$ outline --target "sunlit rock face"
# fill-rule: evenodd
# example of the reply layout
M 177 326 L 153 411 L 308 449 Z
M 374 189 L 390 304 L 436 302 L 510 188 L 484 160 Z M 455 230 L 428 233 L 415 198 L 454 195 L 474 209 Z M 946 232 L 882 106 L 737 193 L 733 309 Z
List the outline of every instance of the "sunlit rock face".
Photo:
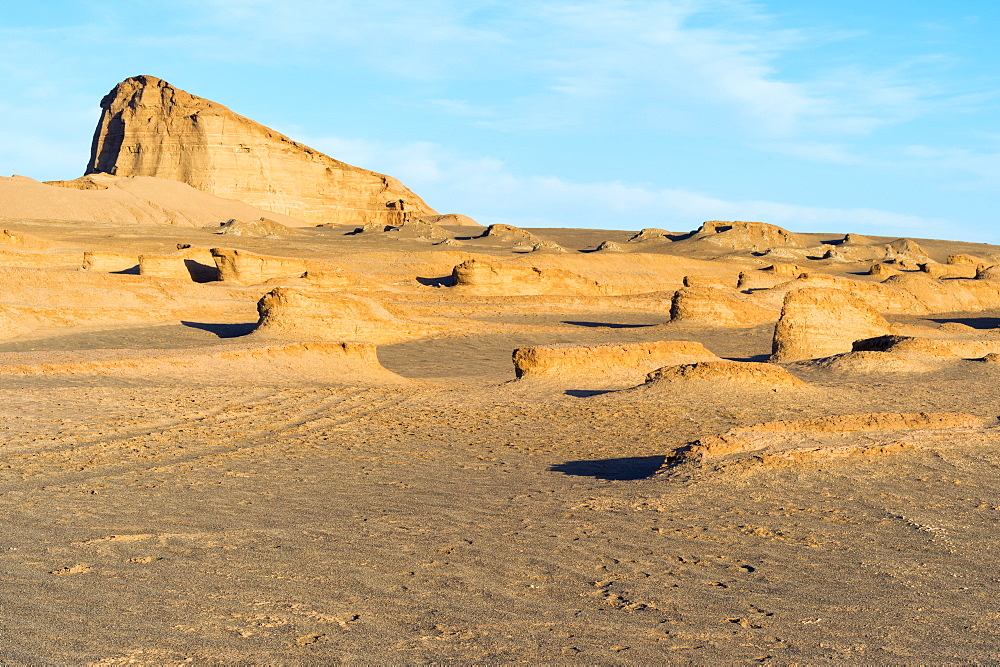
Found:
M 394 178 L 343 163 L 238 114 L 224 106 L 190 94 L 154 77 L 138 76 L 123 80 L 101 101 L 103 112 L 95 134 L 87 173 L 106 173 L 121 176 L 153 176 L 181 181 L 203 191 L 316 224 L 380 223 L 398 224 L 408 215 L 436 214 L 424 201 Z

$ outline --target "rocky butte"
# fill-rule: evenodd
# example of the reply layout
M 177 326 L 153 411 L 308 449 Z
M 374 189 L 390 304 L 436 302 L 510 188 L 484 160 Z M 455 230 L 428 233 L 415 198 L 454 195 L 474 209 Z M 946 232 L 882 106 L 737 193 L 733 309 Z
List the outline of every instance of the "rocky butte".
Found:
M 392 177 L 343 163 L 236 113 L 222 105 L 187 93 L 158 78 L 142 75 L 123 80 L 100 102 L 103 110 L 94 138 L 87 174 L 104 173 L 120 176 L 150 176 L 176 180 L 221 197 L 239 200 L 256 207 L 288 215 L 313 224 L 381 223 L 400 224 L 408 213 L 423 215 L 436 213 L 423 200 Z

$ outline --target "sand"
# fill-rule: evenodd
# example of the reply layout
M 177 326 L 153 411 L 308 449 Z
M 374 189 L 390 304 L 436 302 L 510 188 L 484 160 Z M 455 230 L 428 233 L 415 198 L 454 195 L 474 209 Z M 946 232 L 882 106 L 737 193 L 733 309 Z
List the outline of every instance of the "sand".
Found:
M 692 239 L 628 242 L 634 231 L 530 230 L 568 253 L 526 253 L 470 227 L 444 227 L 461 247 L 383 234 L 349 234 L 351 226 L 306 228 L 275 238 L 215 234 L 218 228 L 10 219 L 3 226 L 47 242 L 0 256 L 6 288 L 0 302 L 15 325 L 0 342 L 0 427 L 3 431 L 0 660 L 13 664 L 139 664 L 518 663 L 627 664 L 988 662 L 995 658 L 998 635 L 995 525 L 1000 516 L 999 365 L 954 355 L 925 363 L 879 350 L 827 362 L 738 366 L 767 363 L 783 293 L 733 292 L 773 306 L 774 321 L 747 327 L 669 320 L 673 294 L 689 275 L 735 286 L 738 275 L 774 264 L 755 252 Z M 293 274 L 249 284 L 82 270 L 83 252 L 168 256 L 179 244 L 276 257 L 341 278 L 326 285 Z M 731 364 L 693 379 L 643 382 L 644 366 L 618 384 L 593 371 L 586 349 L 642 349 L 660 341 L 693 341 Z M 478 294 L 450 286 L 452 268 L 471 259 L 570 272 L 603 287 L 590 293 Z M 930 339 L 989 339 L 1000 320 L 1000 309 L 883 315 L 891 325 Z M 966 413 L 973 422 L 815 433 L 808 419 L 865 413 L 923 413 Z M 276 289 L 295 290 L 320 305 L 307 326 L 283 326 L 280 341 L 256 332 L 259 300 Z M 517 381 L 511 355 L 516 348 L 580 349 L 578 361 L 541 382 Z M 335 303 L 378 302 L 375 333 L 361 326 L 337 329 L 342 342 L 322 340 Z M 674 460 L 686 446 L 731 431 L 748 442 L 728 458 Z M 795 259 L 813 272 L 864 281 L 871 262 Z M 918 239 L 919 247 L 938 262 L 958 253 L 986 258 L 1000 248 Z M 794 236 L 806 248 L 843 239 L 840 234 Z M 747 428 L 777 420 L 806 425 L 781 432 Z M 625 252 L 591 252 L 608 239 Z M 765 379 L 795 377 L 775 392 Z

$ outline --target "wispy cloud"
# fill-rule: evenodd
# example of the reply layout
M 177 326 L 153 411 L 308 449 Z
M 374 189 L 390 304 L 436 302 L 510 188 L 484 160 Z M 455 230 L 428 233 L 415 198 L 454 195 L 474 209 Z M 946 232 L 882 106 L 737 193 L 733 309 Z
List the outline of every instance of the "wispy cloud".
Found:
M 429 142 L 390 147 L 371 142 L 320 137 L 309 139 L 309 144 L 349 162 L 375 170 L 393 173 L 435 206 L 447 203 L 449 212 L 465 213 L 484 223 L 502 222 L 522 226 L 549 226 L 627 229 L 658 227 L 684 232 L 708 219 L 759 220 L 788 227 L 795 231 L 853 231 L 874 234 L 940 237 L 945 230 L 953 235 L 964 231 L 952 221 L 872 208 L 821 207 L 760 200 L 730 201 L 702 192 L 617 181 L 580 183 L 553 176 L 515 173 L 501 160 L 463 155 Z

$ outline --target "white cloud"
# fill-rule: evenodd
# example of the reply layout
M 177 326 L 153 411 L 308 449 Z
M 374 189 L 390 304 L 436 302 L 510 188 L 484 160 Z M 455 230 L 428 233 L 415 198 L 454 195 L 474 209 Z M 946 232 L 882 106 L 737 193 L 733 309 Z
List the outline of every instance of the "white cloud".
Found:
M 946 220 L 870 208 L 819 207 L 760 200 L 733 201 L 701 192 L 619 182 L 576 183 L 554 176 L 512 173 L 502 161 L 458 154 L 428 142 L 389 147 L 370 142 L 329 138 L 307 139 L 309 144 L 347 162 L 394 175 L 441 211 L 464 213 L 484 223 L 502 222 L 522 226 L 548 226 L 623 229 L 658 227 L 679 231 L 691 230 L 706 220 L 757 220 L 785 226 L 795 231 L 850 232 L 900 236 L 939 237 L 946 231 L 952 235 L 966 231 Z

